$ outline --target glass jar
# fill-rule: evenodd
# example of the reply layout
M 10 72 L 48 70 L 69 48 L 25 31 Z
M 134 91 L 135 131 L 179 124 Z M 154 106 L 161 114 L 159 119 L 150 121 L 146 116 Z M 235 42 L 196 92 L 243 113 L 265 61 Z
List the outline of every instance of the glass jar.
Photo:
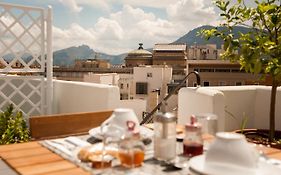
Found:
M 202 128 L 200 124 L 195 122 L 196 119 L 193 115 L 191 118 L 191 123 L 186 125 L 185 126 L 185 137 L 183 141 L 183 155 L 189 157 L 197 156 L 198 155 L 203 154 L 203 145 L 202 132 Z
M 169 161 L 170 160 L 174 159 L 176 156 L 176 118 L 174 114 L 170 113 L 166 113 L 164 114 L 160 113 L 155 117 L 154 124 L 154 157 L 159 160 Z
M 144 152 L 145 148 L 143 143 L 140 138 L 139 134 L 133 134 L 129 135 L 125 136 L 127 137 L 122 138 L 119 144 L 118 157 L 121 163 L 121 165 L 127 168 L 132 168 L 141 166 L 143 161 L 144 161 L 144 157 L 145 153 Z

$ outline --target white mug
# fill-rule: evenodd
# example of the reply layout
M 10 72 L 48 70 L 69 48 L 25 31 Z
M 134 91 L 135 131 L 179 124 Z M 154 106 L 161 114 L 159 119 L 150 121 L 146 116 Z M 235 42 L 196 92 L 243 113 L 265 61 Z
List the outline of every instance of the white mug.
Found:
M 139 131 L 140 125 L 137 117 L 133 110 L 128 108 L 119 108 L 115 109 L 110 117 L 110 118 L 103 122 L 102 126 L 108 125 L 110 129 L 113 125 L 115 128 L 119 128 L 125 131 L 130 130 L 128 129 L 133 129 L 135 133 L 136 132 Z M 134 128 L 129 128 L 132 127 Z

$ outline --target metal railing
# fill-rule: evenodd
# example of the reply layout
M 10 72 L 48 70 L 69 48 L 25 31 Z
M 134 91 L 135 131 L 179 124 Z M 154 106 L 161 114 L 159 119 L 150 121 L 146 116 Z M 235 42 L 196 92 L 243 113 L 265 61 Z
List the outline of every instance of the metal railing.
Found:
M 165 104 L 166 101 L 181 88 L 186 81 L 189 77 L 191 74 L 195 74 L 196 75 L 197 85 L 198 86 L 200 86 L 201 82 L 201 79 L 199 73 L 197 71 L 193 71 L 189 73 L 181 80 L 181 81 L 178 85 L 173 88 L 168 95 L 165 96 L 163 100 L 159 103 L 157 105 L 150 113 L 146 114 L 146 115 L 143 119 L 140 124 L 142 125 L 143 124 L 151 122 L 153 119 L 153 115 L 161 106 L 161 105 Z

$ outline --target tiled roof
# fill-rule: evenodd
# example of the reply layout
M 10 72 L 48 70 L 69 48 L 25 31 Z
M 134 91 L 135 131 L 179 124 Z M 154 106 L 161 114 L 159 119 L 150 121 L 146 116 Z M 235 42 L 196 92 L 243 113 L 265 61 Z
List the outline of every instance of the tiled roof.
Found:
M 153 49 L 154 50 L 162 51 L 167 50 L 183 51 L 186 50 L 186 46 L 187 48 L 186 44 L 155 44 L 155 45 Z

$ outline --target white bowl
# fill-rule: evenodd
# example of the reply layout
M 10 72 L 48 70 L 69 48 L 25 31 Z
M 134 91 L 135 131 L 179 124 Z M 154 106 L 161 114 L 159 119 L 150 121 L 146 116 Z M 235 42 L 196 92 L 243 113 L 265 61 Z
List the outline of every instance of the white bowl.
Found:
M 205 167 L 211 169 L 218 166 L 227 165 L 236 166 L 242 168 L 249 169 L 249 170 L 257 168 L 259 155 L 257 151 L 247 142 L 245 136 L 241 134 L 226 132 L 218 132 L 214 141 L 210 146 L 209 149 L 206 154 Z

